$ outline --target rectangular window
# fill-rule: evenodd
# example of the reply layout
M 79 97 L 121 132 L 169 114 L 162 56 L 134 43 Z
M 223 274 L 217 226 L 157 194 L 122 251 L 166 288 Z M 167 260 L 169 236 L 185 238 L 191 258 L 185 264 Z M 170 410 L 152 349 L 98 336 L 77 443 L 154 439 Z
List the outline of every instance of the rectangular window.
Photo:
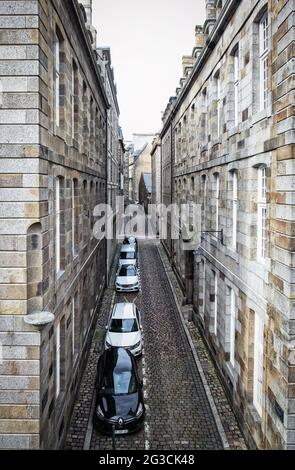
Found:
M 61 181 L 60 177 L 57 177 L 55 181 L 56 182 L 55 195 L 55 226 L 56 224 L 55 230 L 56 234 L 55 241 L 56 265 L 56 273 L 59 273 L 61 270 Z
M 235 366 L 235 341 L 236 321 L 236 299 L 235 295 L 234 290 L 230 288 L 229 290 L 230 300 L 230 361 L 233 367 Z
M 238 210 L 238 175 L 236 171 L 234 171 L 233 174 L 233 181 L 232 179 L 233 184 L 233 188 L 232 209 L 232 248 L 235 252 L 236 251 L 237 247 L 237 230 Z
M 257 257 L 259 261 L 264 261 L 266 257 L 267 232 L 267 206 L 266 204 L 267 186 L 266 167 L 261 167 L 258 171 L 258 225 L 257 223 L 258 234 L 257 238 L 258 242 L 257 253 Z
M 78 131 L 78 108 L 77 110 L 78 104 L 78 69 L 75 61 L 73 61 L 72 68 L 72 77 L 71 96 L 72 118 L 72 138 L 75 139 L 75 136 Z
M 204 143 L 206 144 L 208 140 L 209 129 L 208 128 L 208 98 L 207 89 L 205 88 L 202 92 L 203 110 L 203 114 L 204 118 L 203 122 L 204 128 L 205 141 Z
M 203 319 L 205 315 L 206 301 L 206 260 L 202 260 L 202 261 L 200 264 L 200 291 L 202 294 L 202 307 L 200 310 L 200 312 Z
M 234 56 L 234 96 L 235 116 L 235 126 L 238 126 L 239 122 L 239 99 L 240 79 L 240 67 L 239 60 L 240 62 L 239 53 L 239 45 L 236 49 Z
M 269 51 L 269 28 L 268 15 L 269 14 L 265 13 L 260 21 L 259 26 L 259 50 L 260 72 L 260 110 L 266 109 L 268 105 L 269 83 L 269 61 L 268 57 Z
M 213 272 L 214 291 L 214 335 L 217 336 L 218 330 L 218 277 L 216 272 L 214 270 Z
M 221 135 L 221 84 L 220 73 L 219 71 L 217 76 L 216 74 L 216 80 L 217 106 L 217 137 L 219 138 Z
M 60 394 L 61 388 L 61 354 L 60 327 L 60 323 L 57 327 L 56 332 L 56 398 L 58 398 Z
M 55 75 L 55 124 L 58 129 L 60 126 L 60 76 L 61 70 L 60 71 L 61 56 L 60 58 L 61 52 L 61 42 L 60 37 L 58 31 L 56 31 L 55 43 L 54 47 Z
M 218 174 L 215 174 L 214 179 L 215 177 L 215 191 L 216 209 L 216 220 L 215 222 L 216 232 L 219 232 L 219 209 L 220 191 L 220 178 Z M 218 237 L 218 233 L 217 233 L 216 234 L 216 237 Z
M 264 325 L 262 320 L 256 312 L 255 317 L 254 344 L 254 372 L 253 395 L 253 403 L 260 416 L 262 415 L 263 387 L 263 360 L 264 338 Z
M 74 258 L 77 254 L 78 253 L 79 235 L 79 223 L 78 216 L 79 218 L 78 210 L 79 212 L 78 203 L 78 182 L 75 178 L 72 182 L 72 254 Z

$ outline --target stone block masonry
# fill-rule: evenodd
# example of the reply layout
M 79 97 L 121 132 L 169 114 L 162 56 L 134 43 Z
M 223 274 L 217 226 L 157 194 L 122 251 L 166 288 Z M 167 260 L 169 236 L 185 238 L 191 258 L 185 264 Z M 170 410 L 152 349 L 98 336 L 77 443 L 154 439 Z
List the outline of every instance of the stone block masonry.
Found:
M 185 264 L 181 242 L 171 242 L 169 232 L 165 245 L 185 292 L 187 301 L 193 305 L 195 321 L 201 329 L 226 385 L 250 446 L 266 449 L 294 449 L 294 346 L 294 216 L 294 116 L 292 75 L 294 71 L 291 65 L 294 55 L 293 38 L 295 1 L 291 0 L 246 1 L 217 2 L 213 0 L 206 0 L 207 18 L 203 31 L 205 46 L 195 55 L 191 72 L 184 75 L 175 97 L 170 99 L 163 117 L 163 128 L 161 134 L 163 162 L 162 167 L 163 188 L 162 200 L 167 206 L 172 200 L 179 205 L 188 201 L 202 203 L 202 243 Z M 186 281 L 193 270 L 193 279 Z M 171 167 L 173 173 L 166 176 Z
M 64 441 L 75 394 L 80 380 L 97 311 L 106 280 L 106 253 L 105 240 L 99 242 L 92 237 L 93 222 L 91 212 L 95 205 L 106 201 L 106 128 L 108 103 L 85 21 L 82 8 L 76 0 L 50 0 L 14 1 L 0 1 L 0 87 L 1 95 L 0 118 L 0 339 L 2 346 L 3 360 L 0 364 L 0 449 L 58 449 Z M 45 310 L 54 313 L 54 322 L 40 330 L 25 323 L 26 315 Z

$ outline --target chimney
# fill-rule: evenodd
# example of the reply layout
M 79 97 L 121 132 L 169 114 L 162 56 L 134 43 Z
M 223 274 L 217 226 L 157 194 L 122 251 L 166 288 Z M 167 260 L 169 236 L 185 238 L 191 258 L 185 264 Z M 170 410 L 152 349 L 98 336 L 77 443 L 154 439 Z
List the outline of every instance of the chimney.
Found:
M 201 25 L 197 25 L 195 28 L 195 46 L 192 54 L 195 59 L 197 59 L 201 53 L 205 44 L 205 40 L 204 27 Z
M 203 47 L 205 44 L 205 39 L 203 29 L 203 25 L 197 25 L 195 28 L 195 43 L 196 47 L 198 47 L 203 48 Z
M 182 59 L 183 75 L 186 79 L 193 68 L 193 67 L 195 63 L 195 58 L 191 56 L 183 56 Z
M 216 20 L 216 0 L 206 0 L 206 19 L 209 20 Z
M 87 18 L 87 23 L 88 25 L 92 25 L 92 0 L 79 0 L 80 2 L 84 7 L 86 12 Z
M 217 12 L 217 0 L 206 0 L 206 20 L 204 24 L 204 34 L 206 37 L 210 36 L 216 22 Z

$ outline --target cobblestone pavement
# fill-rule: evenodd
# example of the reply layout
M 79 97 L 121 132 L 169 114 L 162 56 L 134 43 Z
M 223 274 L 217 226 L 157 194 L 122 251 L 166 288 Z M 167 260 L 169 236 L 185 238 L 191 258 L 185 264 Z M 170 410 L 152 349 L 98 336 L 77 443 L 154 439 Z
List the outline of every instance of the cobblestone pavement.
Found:
M 142 292 L 137 295 L 132 294 L 116 296 L 116 301 L 131 301 L 137 304 L 141 312 L 144 331 L 144 355 L 138 365 L 143 378 L 147 413 L 145 427 L 137 434 L 116 438 L 116 449 L 121 450 L 149 449 L 154 450 L 223 449 L 222 443 L 203 383 L 189 346 L 159 253 L 157 244 L 153 242 L 140 242 L 140 261 Z M 91 420 L 96 363 L 101 352 L 104 329 L 114 296 L 114 290 L 111 288 L 106 291 L 88 363 L 74 410 L 66 446 L 67 449 L 86 449 L 107 450 L 112 448 L 112 440 L 93 429 Z M 196 347 L 200 350 L 200 361 L 206 368 L 206 378 L 214 393 L 214 400 L 231 448 L 245 448 L 244 442 L 219 380 L 202 341 L 192 326 L 191 329 Z M 115 265 L 112 276 L 114 281 Z

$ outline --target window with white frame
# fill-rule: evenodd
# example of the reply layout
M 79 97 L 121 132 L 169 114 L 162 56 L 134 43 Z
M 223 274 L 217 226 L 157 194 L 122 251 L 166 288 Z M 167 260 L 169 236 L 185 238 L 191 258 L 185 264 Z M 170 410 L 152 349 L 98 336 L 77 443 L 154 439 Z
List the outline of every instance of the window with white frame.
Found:
M 229 288 L 229 292 L 230 310 L 230 362 L 233 367 L 235 366 L 235 343 L 236 321 L 236 298 L 234 290 L 231 288 Z
M 237 245 L 237 235 L 238 213 L 238 172 L 233 170 L 232 175 L 232 183 L 233 187 L 232 200 L 232 248 L 235 252 L 236 251 Z
M 60 394 L 61 388 L 61 341 L 60 328 L 60 324 L 59 324 L 56 329 L 56 398 L 58 398 Z
M 260 110 L 266 109 L 268 104 L 269 84 L 269 57 L 268 59 L 269 51 L 269 22 L 268 13 L 266 12 L 262 17 L 259 23 L 259 50 L 260 72 Z
M 208 133 L 209 135 L 208 128 L 208 111 L 209 113 L 208 106 L 208 99 L 207 88 L 205 88 L 202 92 L 203 111 L 204 121 L 203 120 L 205 139 L 205 143 L 207 142 L 208 138 Z
M 72 136 L 73 140 L 75 138 L 75 134 L 77 131 L 77 108 L 76 110 L 78 103 L 78 69 L 75 61 L 73 59 L 72 68 L 72 76 L 71 97 L 72 119 Z
M 216 272 L 214 271 L 212 271 L 213 275 L 213 279 L 214 295 L 214 308 L 213 312 L 214 316 L 214 335 L 217 336 L 218 330 L 218 277 Z
M 58 177 L 55 180 L 55 249 L 56 273 L 59 273 L 61 270 L 61 179 L 62 178 Z
M 54 50 L 55 70 L 55 124 L 57 128 L 60 127 L 60 71 L 61 73 L 60 66 L 61 44 L 60 36 L 58 31 L 56 31 Z
M 206 223 L 206 211 L 207 193 L 207 177 L 206 175 L 202 175 L 202 194 L 203 198 L 202 215 L 202 227 L 205 231 L 206 229 L 205 227 Z
M 200 281 L 200 292 L 202 292 L 202 302 L 201 315 L 203 319 L 205 315 L 206 301 L 206 261 L 207 260 L 203 259 L 200 264 L 200 274 L 201 272 Z
M 220 194 L 220 178 L 219 174 L 215 174 L 214 177 L 215 187 L 215 191 L 216 217 L 215 223 L 216 231 L 217 232 L 219 231 L 219 212 Z M 217 233 L 216 234 L 217 237 Z
M 75 180 L 72 180 L 72 254 L 74 258 L 77 254 L 78 248 L 78 207 L 77 203 L 78 197 L 78 183 L 77 179 L 73 179 Z
M 257 226 L 258 234 L 257 239 L 258 243 L 257 250 L 257 259 L 260 261 L 264 261 L 266 257 L 267 231 L 267 206 L 266 202 L 267 192 L 267 183 L 266 168 L 267 167 L 263 166 L 258 169 L 258 215 L 257 213 L 258 221 Z
M 263 365 L 264 333 L 264 325 L 263 321 L 257 313 L 255 315 L 254 338 L 254 357 L 253 398 L 253 403 L 256 409 L 260 416 L 262 415 L 263 387 Z
M 179 159 L 178 154 L 178 131 L 177 127 L 174 131 L 174 150 L 175 155 L 174 157 L 176 165 L 178 162 L 178 157 Z
M 235 122 L 235 126 L 238 126 L 239 122 L 239 100 L 240 80 L 240 56 L 239 45 L 238 45 L 235 50 L 234 55 L 234 108 L 235 117 L 234 115 Z
M 215 77 L 216 83 L 216 90 L 217 108 L 217 137 L 220 137 L 221 135 L 221 83 L 220 72 L 219 70 Z

